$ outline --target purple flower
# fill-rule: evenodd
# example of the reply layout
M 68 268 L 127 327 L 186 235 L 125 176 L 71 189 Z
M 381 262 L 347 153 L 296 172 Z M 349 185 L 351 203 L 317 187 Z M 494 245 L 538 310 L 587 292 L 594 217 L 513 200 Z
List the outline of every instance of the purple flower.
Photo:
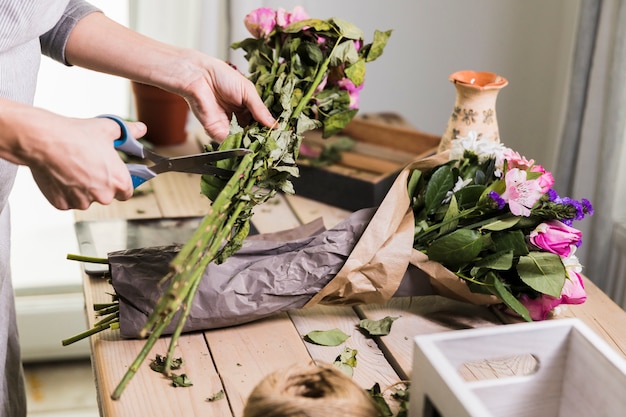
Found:
M 488 196 L 496 205 L 497 210 L 502 210 L 506 204 L 505 200 L 496 192 L 491 190 L 488 194 Z
M 554 189 L 550 189 L 547 193 L 548 200 L 552 202 L 556 202 L 560 198 L 558 194 Z
M 583 211 L 586 215 L 590 216 L 593 215 L 594 211 L 593 207 L 591 203 L 588 199 L 583 198 L 581 201 L 581 203 L 583 207 Z

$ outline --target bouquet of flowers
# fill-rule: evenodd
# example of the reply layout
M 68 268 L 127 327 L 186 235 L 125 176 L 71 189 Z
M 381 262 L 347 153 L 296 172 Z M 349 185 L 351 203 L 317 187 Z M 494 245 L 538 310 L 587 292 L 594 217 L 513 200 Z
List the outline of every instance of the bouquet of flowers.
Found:
M 436 272 L 425 264 L 439 263 L 461 280 L 476 297 L 469 296 L 480 303 L 504 303 L 510 311 L 529 321 L 545 319 L 558 304 L 578 304 L 584 302 L 586 298 L 581 272 L 581 265 L 575 255 L 576 248 L 582 244 L 582 233 L 571 224 L 593 213 L 592 205 L 585 199 L 579 201 L 566 197 L 560 197 L 552 188 L 554 181 L 552 174 L 539 165 L 500 143 L 479 139 L 473 131 L 468 136 L 453 140 L 450 150 L 438 155 L 419 169 L 412 170 L 408 182 L 410 202 L 415 218 L 414 249 L 420 252 L 414 256 L 415 264 L 423 266 L 435 278 L 445 275 L 443 271 Z M 436 279 L 431 281 L 436 288 L 438 284 Z
M 230 134 L 220 145 L 220 150 L 243 147 L 253 151 L 238 160 L 226 160 L 216 163 L 220 167 L 235 171 L 231 178 L 203 177 L 201 190 L 212 202 L 211 208 L 190 240 L 176 251 L 161 282 L 164 286 L 139 335 L 148 338 L 143 348 L 111 396 L 115 399 L 120 397 L 125 387 L 165 329 L 171 329 L 172 339 L 163 365 L 163 373 L 169 376 L 174 348 L 187 320 L 196 293 L 209 264 L 223 262 L 240 249 L 250 229 L 249 223 L 253 207 L 270 199 L 277 191 L 294 193 L 289 177 L 298 175 L 297 160 L 303 132 L 320 128 L 326 137 L 340 131 L 357 113 L 359 93 L 364 83 L 366 63 L 377 59 L 382 53 L 391 32 L 376 31 L 372 43 L 366 44 L 361 30 L 351 23 L 338 18 L 323 20 L 309 18 L 301 7 L 296 7 L 293 12 L 263 8 L 255 10 L 245 17 L 245 24 L 253 36 L 233 45 L 244 50 L 249 64 L 249 77 L 278 122 L 271 130 L 254 123 L 244 128 L 236 120 L 232 121 Z M 99 327 L 114 327 L 120 311 L 115 311 L 112 318 L 104 318 Z

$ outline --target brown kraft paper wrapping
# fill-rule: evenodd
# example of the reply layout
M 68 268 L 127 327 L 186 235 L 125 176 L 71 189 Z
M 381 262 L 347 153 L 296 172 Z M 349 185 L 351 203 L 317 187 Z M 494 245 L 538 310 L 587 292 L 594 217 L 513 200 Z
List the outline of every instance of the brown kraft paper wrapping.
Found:
M 392 297 L 398 288 L 410 264 L 427 274 L 434 293 L 449 298 L 480 305 L 498 304 L 502 302 L 496 297 L 489 295 L 471 292 L 465 282 L 438 262 L 430 261 L 426 255 L 419 251 L 413 249 L 414 231 L 414 217 L 407 190 L 408 179 L 413 169 L 427 171 L 448 161 L 450 151 L 445 151 L 429 157 L 421 159 L 410 164 L 401 171 L 397 178 L 343 267 L 329 283 L 303 307 L 311 307 L 317 304 L 329 304 L 352 305 L 364 303 L 384 303 Z

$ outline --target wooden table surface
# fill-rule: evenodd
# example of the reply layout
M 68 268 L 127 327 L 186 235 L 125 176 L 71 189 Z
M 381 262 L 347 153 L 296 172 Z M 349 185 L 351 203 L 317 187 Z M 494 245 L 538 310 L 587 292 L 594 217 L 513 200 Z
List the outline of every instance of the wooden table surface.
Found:
M 176 356 L 182 356 L 186 361 L 181 372 L 186 373 L 194 384 L 188 388 L 173 388 L 167 379 L 149 368 L 147 359 L 118 401 L 111 400 L 110 395 L 143 345 L 145 341 L 120 339 L 118 331 L 109 330 L 91 337 L 92 362 L 101 416 L 109 417 L 208 416 L 241 416 L 246 399 L 253 388 L 268 373 L 294 364 L 319 363 L 332 363 L 345 347 L 359 350 L 353 380 L 363 388 L 370 388 L 377 382 L 384 388 L 410 378 L 411 370 L 413 336 L 471 327 L 499 325 L 500 319 L 487 308 L 457 302 L 436 296 L 397 297 L 382 305 L 365 305 L 354 307 L 334 307 L 322 306 L 279 314 L 263 320 L 233 327 L 183 335 L 180 339 Z M 141 186 L 143 192 L 126 202 L 115 202 L 108 206 L 93 205 L 89 210 L 75 212 L 76 221 L 118 218 L 134 219 L 145 218 L 200 216 L 207 213 L 210 203 L 199 191 L 199 176 L 174 173 L 166 173 Z M 350 212 L 297 196 L 279 196 L 263 205 L 256 207 L 253 219 L 254 226 L 262 233 L 289 229 L 322 217 L 328 229 L 349 216 Z M 583 305 L 562 307 L 558 317 L 579 317 L 622 355 L 626 355 L 626 313 L 587 279 L 588 300 Z M 84 286 L 88 322 L 90 327 L 98 320 L 91 307 L 93 303 L 110 302 L 112 289 L 105 280 L 85 275 Z M 314 330 L 328 330 L 337 327 L 351 336 L 343 345 L 335 347 L 318 346 L 304 341 L 302 335 Z M 380 319 L 386 316 L 398 317 L 389 335 L 374 339 L 366 337 L 355 327 L 362 318 Z M 148 359 L 165 353 L 170 339 L 164 337 L 156 343 Z M 211 396 L 222 391 L 226 394 L 222 400 L 208 401 Z M 170 153 L 182 153 L 181 148 Z

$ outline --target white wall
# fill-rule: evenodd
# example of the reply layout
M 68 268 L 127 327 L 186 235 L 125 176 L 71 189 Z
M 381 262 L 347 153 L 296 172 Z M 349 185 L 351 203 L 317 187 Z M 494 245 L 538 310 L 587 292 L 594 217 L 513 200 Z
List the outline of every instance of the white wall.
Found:
M 447 76 L 457 70 L 468 69 L 495 72 L 509 80 L 509 85 L 502 90 L 498 99 L 497 111 L 501 137 L 505 144 L 553 169 L 557 143 L 560 135 L 579 0 L 389 0 L 235 0 L 230 2 L 234 17 L 233 42 L 248 36 L 242 22 L 246 13 L 259 6 L 291 8 L 301 4 L 312 17 L 326 18 L 337 16 L 353 22 L 363 29 L 369 41 L 375 29 L 394 31 L 383 56 L 369 65 L 361 102 L 361 111 L 393 111 L 401 114 L 417 128 L 430 133 L 442 134 L 454 103 L 455 91 Z

